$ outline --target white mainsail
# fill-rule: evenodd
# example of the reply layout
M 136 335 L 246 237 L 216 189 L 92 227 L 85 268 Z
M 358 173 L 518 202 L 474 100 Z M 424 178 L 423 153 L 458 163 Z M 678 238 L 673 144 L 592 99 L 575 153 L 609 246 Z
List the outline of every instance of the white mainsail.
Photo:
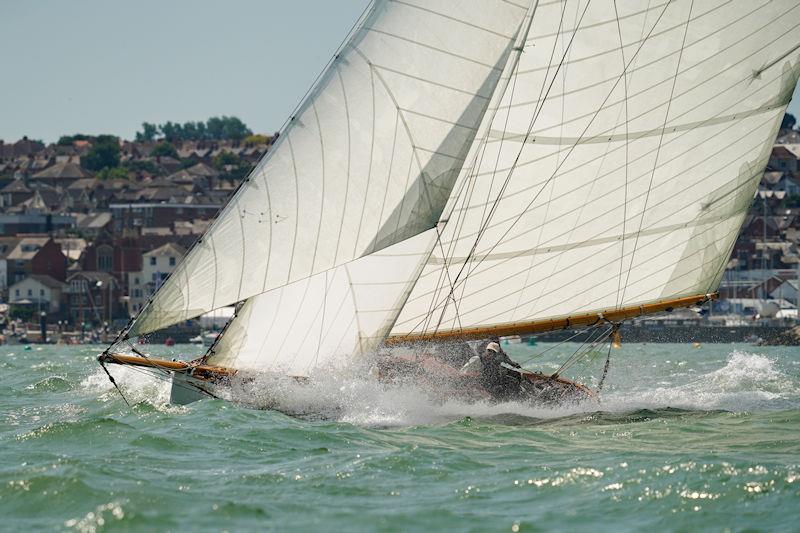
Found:
M 201 314 L 309 278 L 435 227 L 497 84 L 527 10 L 527 5 L 501 0 L 455 2 L 448 0 L 379 0 L 373 3 L 281 135 L 276 145 L 253 172 L 207 232 L 130 327 L 129 336 L 147 333 Z
M 523 324 L 578 313 L 593 313 L 714 292 L 769 156 L 771 145 L 800 73 L 800 4 L 790 0 L 627 1 L 437 2 L 385 1 L 374 4 L 267 157 L 130 329 L 130 335 L 149 332 L 218 307 L 246 300 L 205 362 L 231 368 L 279 369 L 300 375 L 373 348 L 388 335 L 409 339 Z
M 391 334 L 410 338 L 524 323 L 716 291 L 733 245 L 769 157 L 770 148 L 798 78 L 798 32 L 800 5 L 794 1 L 564 2 L 540 4 L 518 72 L 493 123 L 480 163 L 457 199 L 448 222 Z

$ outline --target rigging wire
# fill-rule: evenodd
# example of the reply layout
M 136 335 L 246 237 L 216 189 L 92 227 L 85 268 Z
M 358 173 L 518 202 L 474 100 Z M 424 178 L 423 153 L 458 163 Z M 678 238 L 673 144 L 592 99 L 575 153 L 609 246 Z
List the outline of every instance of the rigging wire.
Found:
M 511 169 L 508 173 L 507 177 L 501 185 L 500 190 L 495 200 L 491 205 L 486 203 L 481 219 L 483 220 L 472 248 L 459 269 L 448 293 L 444 300 L 444 304 L 452 298 L 455 302 L 454 294 L 461 275 L 466 267 L 488 225 L 506 188 L 513 173 L 513 164 Z M 529 126 L 527 136 L 531 132 L 536 119 L 543 106 L 544 102 L 542 102 L 542 106 L 535 110 Z M 564 60 L 566 52 L 562 57 L 558 67 L 555 71 L 550 84 L 547 90 L 546 95 L 548 94 L 554 83 L 560 67 Z M 512 86 L 512 99 L 514 90 L 515 90 L 519 72 L 518 73 L 519 61 L 514 67 L 514 82 Z M 507 126 L 510 114 L 510 107 L 508 107 L 505 120 L 504 133 L 501 142 L 500 148 L 502 148 L 502 144 L 505 139 L 505 130 L 507 130 Z M 498 155 L 495 162 L 495 172 L 492 173 L 492 186 L 489 190 L 490 195 L 496 175 L 496 169 L 499 162 L 500 153 L 498 150 Z M 552 63 L 552 59 L 557 45 L 558 39 L 553 43 L 553 47 L 548 65 L 548 72 Z M 563 24 L 566 2 L 562 10 L 559 25 L 559 32 Z M 525 144 L 523 143 L 516 157 L 515 164 L 519 159 L 524 148 Z M 577 27 L 571 38 L 567 50 L 571 47 L 572 41 L 577 33 Z M 540 97 L 547 80 L 547 75 L 542 82 L 542 86 L 540 89 Z M 581 17 L 581 22 L 591 1 L 591 0 L 588 1 Z M 489 214 L 487 217 L 485 208 L 490 205 Z M 525 49 L 523 41 L 520 52 Z M 484 139 L 484 152 L 485 154 L 486 141 Z M 489 130 L 487 130 L 486 134 L 488 139 Z M 445 265 L 445 268 L 449 269 L 449 265 Z M 473 169 L 477 172 L 478 168 Z M 438 324 L 437 327 L 435 331 L 438 331 Z M 531 28 L 529 24 L 528 30 Z
M 476 178 L 485 158 L 490 130 L 488 127 L 484 133 L 473 159 L 468 173 L 456 194 L 456 203 L 460 197 L 462 209 L 459 210 L 454 227 L 457 235 L 466 222 L 467 217 L 465 207 L 469 205 L 476 188 Z M 534 4 L 529 7 L 529 13 L 523 21 L 513 44 L 519 45 L 512 49 L 516 54 L 513 66 L 508 75 L 497 103 L 491 114 L 489 125 L 494 121 L 501 106 L 503 97 L 508 89 L 509 83 L 511 83 L 511 100 L 515 92 L 521 55 L 523 51 L 540 1 L 536 0 Z M 451 241 L 447 252 L 443 252 L 443 265 L 434 289 L 437 294 L 444 288 L 443 277 L 443 272 L 446 274 L 451 294 L 455 288 L 450 273 L 450 266 L 448 262 L 455 251 L 456 241 Z M 433 297 L 429 304 L 428 314 L 424 321 L 423 331 L 428 329 L 435 310 L 438 297 Z M 508 124 L 511 112 L 510 107 L 506 112 L 505 124 Z M 456 300 L 452 299 L 456 308 L 456 317 L 460 320 Z M 437 239 L 442 238 L 437 227 Z M 505 139 L 500 140 L 501 149 Z M 502 73 L 498 83 L 502 82 Z M 446 306 L 448 301 L 446 297 L 444 304 Z M 492 184 L 495 179 L 492 175 Z
M 684 28 L 684 32 L 676 66 L 675 74 L 673 77 L 670 95 L 667 101 L 667 105 L 658 145 L 654 160 L 654 164 L 644 201 L 644 205 L 639 223 L 639 230 L 636 234 L 633 246 L 633 250 L 622 294 L 621 301 L 624 301 L 636 253 L 642 226 L 650 195 L 663 142 L 665 130 L 668 122 L 675 89 L 686 44 L 686 40 L 694 2 L 694 0 L 692 0 L 689 7 L 688 19 Z
M 110 381 L 121 397 L 130 409 L 131 405 L 128 401 L 125 396 L 122 392 L 115 379 L 106 367 L 104 363 L 100 362 L 100 366 L 108 377 Z

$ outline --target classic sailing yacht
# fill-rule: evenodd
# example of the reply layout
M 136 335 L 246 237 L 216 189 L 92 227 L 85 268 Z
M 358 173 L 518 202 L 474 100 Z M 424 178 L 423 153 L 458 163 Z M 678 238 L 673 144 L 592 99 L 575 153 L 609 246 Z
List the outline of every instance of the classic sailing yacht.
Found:
M 393 344 L 483 338 L 575 328 L 615 328 L 628 318 L 702 304 L 714 298 L 729 256 L 760 179 L 798 77 L 800 5 L 793 0 L 630 0 L 377 0 L 371 4 L 281 132 L 280 137 L 173 274 L 98 360 L 172 373 L 174 402 L 189 401 L 208 385 L 244 371 L 306 376 L 316 369 L 341 367 L 367 360 Z M 238 309 L 217 342 L 200 358 L 191 362 L 155 360 L 132 347 L 132 339 L 231 304 Z

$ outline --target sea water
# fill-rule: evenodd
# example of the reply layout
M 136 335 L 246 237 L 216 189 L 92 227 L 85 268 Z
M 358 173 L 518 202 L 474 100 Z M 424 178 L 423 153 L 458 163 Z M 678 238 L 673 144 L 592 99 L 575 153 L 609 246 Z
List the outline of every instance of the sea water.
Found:
M 614 352 L 600 403 L 544 410 L 517 404 L 492 405 L 430 400 L 422 391 L 403 388 L 387 390 L 361 379 L 341 379 L 300 391 L 284 391 L 271 405 L 302 416 L 244 407 L 238 403 L 211 399 L 181 407 L 168 405 L 168 384 L 138 372 L 110 366 L 131 406 L 127 406 L 94 361 L 98 347 L 0 347 L 0 530 L 148 530 L 159 531 L 336 530 L 599 531 L 642 530 L 687 531 L 800 530 L 800 348 L 737 345 L 629 344 Z M 596 364 L 564 373 L 596 386 L 605 353 Z M 551 359 L 530 363 L 550 371 L 576 347 L 565 345 L 550 351 Z M 510 344 L 506 349 L 519 362 L 544 348 Z M 163 355 L 185 353 L 189 346 L 156 350 Z

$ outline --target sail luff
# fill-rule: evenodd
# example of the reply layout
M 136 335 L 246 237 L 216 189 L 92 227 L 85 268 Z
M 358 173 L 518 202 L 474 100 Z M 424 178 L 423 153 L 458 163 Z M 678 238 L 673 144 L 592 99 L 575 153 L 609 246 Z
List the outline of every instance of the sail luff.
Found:
M 312 96 L 315 89 L 321 81 L 323 76 L 343 48 L 357 30 L 360 24 L 368 15 L 375 6 L 375 0 L 370 0 L 359 17 L 355 22 L 346 36 L 342 41 L 329 61 L 323 68 L 295 107 L 290 116 L 286 119 L 277 132 L 278 142 L 282 142 L 282 137 L 297 112 L 304 107 L 306 103 Z M 250 179 L 271 155 L 274 151 L 275 146 L 272 146 L 237 186 L 227 203 L 221 207 L 201 237 L 194 241 L 186 254 L 192 253 L 196 246 L 202 243 L 203 237 L 210 232 L 234 202 Z M 161 288 L 160 287 L 149 297 L 145 303 L 118 334 L 116 338 L 109 347 L 122 340 L 128 339 L 135 324 L 141 315 L 147 311 Z M 210 310 L 215 310 L 224 306 L 216 306 L 212 303 Z M 183 265 L 182 261 L 178 268 L 179 271 Z M 188 272 L 183 272 L 184 276 L 188 276 Z M 216 266 L 216 257 L 214 262 Z
M 538 320 L 515 323 L 482 326 L 431 332 L 391 335 L 386 339 L 385 344 L 390 345 L 426 341 L 482 339 L 497 336 L 504 336 L 537 334 L 560 330 L 578 328 L 608 323 L 615 323 L 639 317 L 662 313 L 673 309 L 700 306 L 718 298 L 718 293 L 712 293 L 658 301 L 575 314 Z

